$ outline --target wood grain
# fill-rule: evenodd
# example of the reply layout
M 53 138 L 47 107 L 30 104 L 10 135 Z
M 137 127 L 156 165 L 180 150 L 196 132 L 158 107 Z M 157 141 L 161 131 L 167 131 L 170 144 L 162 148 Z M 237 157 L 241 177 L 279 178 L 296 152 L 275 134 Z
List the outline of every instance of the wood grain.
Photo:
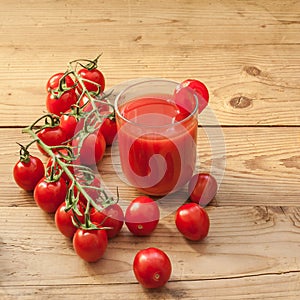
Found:
M 300 44 L 299 2 L 289 1 L 279 2 L 261 1 L 257 5 L 251 1 L 200 1 L 173 1 L 171 8 L 167 1 L 154 1 L 153 6 L 147 1 L 86 1 L 81 4 L 77 1 L 60 2 L 46 1 L 41 2 L 11 1 L 2 1 L 0 16 L 2 32 L 0 36 L 1 51 L 0 56 L 0 111 L 5 111 L 0 121 L 0 126 L 23 126 L 29 124 L 45 110 L 45 83 L 53 73 L 65 71 L 68 61 L 78 58 L 93 58 L 103 51 L 100 66 L 106 77 L 108 89 L 126 80 L 142 77 L 164 77 L 179 81 L 191 77 L 203 80 L 209 88 L 211 95 L 211 106 L 217 117 L 218 122 L 223 125 L 298 125 L 300 108 L 299 91 L 300 76 L 298 71 L 300 59 L 299 42 Z M 114 7 L 121 7 L 116 14 Z
M 76 298 L 117 299 L 211 299 L 215 300 L 248 299 L 287 299 L 298 300 L 300 296 L 300 184 L 300 2 L 292 0 L 281 1 L 225 0 L 214 1 L 178 0 L 144 0 L 58 1 L 2 0 L 0 14 L 0 210 L 0 299 L 72 299 Z M 198 148 L 198 170 L 212 172 L 220 183 L 218 194 L 207 208 L 211 221 L 209 236 L 204 241 L 197 243 L 187 242 L 176 230 L 173 219 L 176 206 L 187 198 L 186 189 L 159 203 L 163 217 L 152 236 L 145 238 L 132 237 L 125 226 L 117 238 L 110 242 L 103 259 L 94 264 L 87 264 L 75 255 L 70 241 L 61 236 L 55 227 L 52 215 L 47 215 L 36 207 L 31 193 L 26 193 L 15 185 L 12 174 L 12 168 L 18 158 L 17 141 L 25 144 L 30 139 L 21 133 L 21 128 L 30 124 L 45 110 L 45 83 L 52 74 L 66 70 L 68 61 L 79 58 L 95 58 L 101 51 L 100 67 L 106 78 L 107 90 L 130 79 L 145 77 L 161 77 L 181 81 L 187 78 L 197 78 L 206 83 L 210 92 L 210 107 L 199 117 Z M 144 290 L 136 281 L 132 271 L 132 261 L 136 251 L 153 245 L 165 250 L 171 258 L 173 269 L 171 280 L 164 288 L 153 291 Z M 120 204 L 124 209 L 138 193 L 119 179 L 114 168 L 120 169 L 116 151 L 108 149 L 99 168 L 103 183 L 114 196 L 118 185 L 121 197 Z M 42 157 L 33 146 L 32 154 Z
M 269 284 L 282 281 L 278 288 L 266 290 L 268 297 L 286 286 L 287 290 L 278 296 L 299 294 L 300 257 L 299 242 L 300 228 L 299 224 L 300 210 L 292 208 L 262 207 L 207 207 L 211 222 L 209 236 L 202 242 L 188 242 L 176 230 L 172 214 L 161 220 L 157 228 L 150 238 L 133 237 L 125 227 L 117 238 L 111 241 L 103 259 L 93 264 L 87 264 L 75 255 L 70 241 L 63 237 L 56 229 L 52 217 L 43 213 L 39 208 L 10 208 L 0 211 L 5 227 L 1 227 L 1 266 L 0 281 L 6 294 L 17 295 L 25 286 L 29 286 L 28 295 L 35 291 L 39 294 L 48 293 L 48 288 L 55 287 L 49 294 L 54 297 L 65 286 L 70 293 L 83 293 L 89 289 L 91 285 L 100 289 L 100 294 L 108 293 L 111 298 L 117 287 L 123 284 L 129 300 L 140 293 L 142 297 L 152 296 L 136 284 L 131 265 L 135 253 L 141 248 L 159 245 L 170 256 L 173 266 L 172 276 L 169 284 L 159 294 L 168 297 L 169 292 L 178 297 L 181 293 L 195 297 L 196 289 L 206 285 L 208 290 L 216 284 L 216 296 L 220 297 L 227 282 L 234 290 L 235 300 L 241 293 L 253 291 L 253 295 L 262 296 L 265 287 L 258 284 L 256 292 L 254 287 L 262 277 Z M 184 292 L 185 286 L 191 286 L 192 290 Z M 15 216 L 23 220 L 21 227 Z M 75 289 L 71 292 L 70 287 L 76 285 Z M 105 290 L 105 286 L 110 286 L 109 290 Z M 241 289 L 236 288 L 241 284 Z
M 142 289 L 138 284 L 104 285 L 94 283 L 90 285 L 70 285 L 66 286 L 62 285 L 48 286 L 29 286 L 25 288 L 21 286 L 5 287 L 1 295 L 3 300 L 13 300 L 18 299 L 31 300 L 37 297 L 42 300 L 47 299 L 51 299 L 55 300 L 59 298 L 68 299 L 74 299 L 74 297 L 83 297 L 87 295 L 100 299 L 126 299 L 130 300 L 143 299 L 171 299 L 175 300 L 186 299 L 237 300 L 246 299 L 269 299 L 296 300 L 300 297 L 299 278 L 299 274 L 295 273 L 290 274 L 272 275 L 273 274 L 252 277 L 232 278 L 183 282 L 170 282 L 162 289 L 153 291 Z
M 147 1 L 121 1 L 117 0 L 109 1 L 86 1 L 82 3 L 77 1 L 59 2 L 44 1 L 35 3 L 27 1 L 11 1 L 4 0 L 2 6 L 4 36 L 9 44 L 15 36 L 17 44 L 30 44 L 34 47 L 41 45 L 42 38 L 49 34 L 49 30 L 57 33 L 56 37 L 76 45 L 95 45 L 95 34 L 102 38 L 101 42 L 105 41 L 108 36 L 112 34 L 116 37 L 108 47 L 115 45 L 123 46 L 127 39 L 134 40 L 147 47 L 158 42 L 158 32 L 162 40 L 162 45 L 171 44 L 177 47 L 189 45 L 193 42 L 201 44 L 244 44 L 266 44 L 299 43 L 299 3 L 291 0 L 284 3 L 277 1 L 273 2 L 266 0 L 262 1 L 258 4 L 251 1 L 225 1 L 211 2 L 207 0 L 199 2 L 193 1 L 174 1 L 173 6 L 168 3 L 156 0 L 151 3 Z M 53 46 L 53 40 L 43 40 L 45 46 Z M 80 40 L 73 37 L 73 30 L 82 38 Z M 147 41 L 143 40 L 143 35 L 147 36 Z M 17 32 L 13 29 L 19 28 Z M 26 39 L 31 36 L 31 40 Z
M 198 129 L 198 161 L 197 166 L 200 171 L 212 173 L 217 178 L 220 185 L 218 193 L 212 204 L 220 206 L 233 205 L 299 205 L 300 183 L 299 149 L 300 143 L 300 129 L 287 127 L 283 128 L 241 128 L 237 127 L 229 128 L 214 128 L 208 127 Z M 25 135 L 21 135 L 20 129 L 0 129 L 0 137 L 2 142 L 0 149 L 2 156 L 0 163 L 0 185 L 2 197 L 0 197 L 0 206 L 34 206 L 31 193 L 24 192 L 15 185 L 12 175 L 12 169 L 18 158 L 18 147 L 15 143 L 16 141 L 26 144 L 30 139 Z M 116 186 L 118 186 L 121 197 L 128 200 L 132 199 L 139 193 L 124 183 L 119 177 L 117 172 L 120 168 L 117 149 L 112 152 L 108 147 L 104 160 L 99 166 L 99 173 L 102 177 L 102 181 L 110 192 L 116 196 Z M 46 161 L 33 146 L 33 153 Z M 179 196 L 183 198 L 188 195 L 184 192 Z M 219 131 L 225 136 L 219 136 Z

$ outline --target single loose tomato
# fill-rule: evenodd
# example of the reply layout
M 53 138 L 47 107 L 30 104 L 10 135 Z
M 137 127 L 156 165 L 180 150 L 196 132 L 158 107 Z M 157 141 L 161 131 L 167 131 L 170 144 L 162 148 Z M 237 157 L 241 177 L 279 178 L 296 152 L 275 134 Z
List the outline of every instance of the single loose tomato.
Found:
M 43 164 L 41 160 L 37 157 L 30 155 L 24 160 L 20 159 L 15 165 L 13 169 L 13 174 L 15 182 L 23 189 L 27 191 L 33 191 L 35 187 L 39 181 L 45 174 L 45 169 Z
M 38 138 L 48 146 L 58 146 L 64 144 L 66 140 L 66 136 L 60 126 L 56 126 L 52 127 L 46 127 L 37 133 Z M 47 155 L 47 154 L 37 142 L 38 149 L 41 151 L 42 154 Z
M 209 100 L 209 93 L 207 88 L 206 85 L 198 80 L 194 79 L 186 79 L 188 80 L 184 80 L 181 84 L 183 87 L 187 87 L 187 86 L 191 88 L 200 94 L 207 103 Z
M 130 232 L 131 232 L 135 235 L 140 236 L 145 236 L 150 235 L 154 231 L 157 226 L 160 217 L 160 213 L 159 208 L 156 202 L 152 199 L 148 197 L 144 196 L 139 196 L 130 203 L 126 210 L 125 215 L 125 222 Z
M 215 196 L 217 192 L 217 187 L 218 187 L 216 179 L 210 174 L 206 173 L 198 173 L 200 174 L 195 174 L 191 179 L 188 186 L 188 190 L 190 197 L 191 201 L 192 201 L 201 205 L 202 206 L 206 206 Z
M 74 105 L 77 101 L 77 97 L 75 92 L 74 89 L 70 89 L 62 93 L 63 94 L 48 93 L 46 100 L 46 106 L 48 111 L 58 116 L 70 109 L 72 105 Z
M 46 87 L 47 92 L 50 92 L 59 88 L 60 84 L 65 85 L 66 88 L 71 88 L 74 86 L 74 82 L 72 78 L 64 73 L 60 72 L 62 73 L 58 73 L 51 76 L 47 82 Z
M 85 208 L 83 204 L 80 202 L 78 202 L 77 208 L 81 215 L 77 214 L 74 216 L 75 212 L 71 209 L 67 211 L 66 210 L 66 204 L 64 201 L 57 209 L 55 213 L 55 222 L 56 226 L 61 233 L 65 236 L 71 239 L 77 230 L 77 227 L 73 224 L 72 219 L 73 218 L 75 222 L 75 218 L 77 218 L 80 223 L 84 223 L 84 212 Z
M 79 229 L 75 233 L 73 239 L 73 246 L 75 251 L 79 257 L 88 262 L 95 262 L 99 260 L 104 254 L 107 247 L 108 241 L 106 230 L 100 229 L 93 229 L 89 230 Z
M 101 125 L 100 130 L 105 139 L 107 147 L 108 146 L 112 145 L 112 144 L 117 133 L 117 127 L 115 119 L 109 118 L 104 118 Z
M 157 248 L 148 248 L 139 251 L 136 255 L 134 259 L 133 266 L 133 270 L 136 278 L 139 282 L 142 285 L 146 288 L 158 288 L 164 286 L 168 281 L 171 275 L 172 269 L 171 261 L 170 260 L 166 253 L 161 250 Z
M 199 205 L 195 203 L 188 203 L 179 207 L 176 213 L 175 218 L 175 223 L 177 228 L 187 239 L 195 241 L 203 239 L 207 236 L 209 229 L 210 223 L 208 215 L 204 208 Z
M 90 214 L 90 219 L 93 223 L 97 223 L 104 227 L 111 227 L 111 229 L 106 229 L 107 235 L 109 239 L 113 238 L 114 237 L 119 233 L 122 228 L 124 221 L 124 214 L 121 207 L 117 204 L 113 204 L 109 206 L 100 211 L 98 211 L 94 208 L 91 209 Z
M 95 68 L 93 69 L 89 69 L 83 68 L 78 71 L 78 74 L 82 79 L 86 88 L 89 92 L 95 92 L 95 93 L 99 92 L 103 92 L 105 88 L 105 80 L 104 76 L 101 71 Z M 77 88 L 79 93 L 81 93 L 83 89 L 81 85 L 79 84 L 78 83 Z
M 43 210 L 48 213 L 54 213 L 60 205 L 65 200 L 67 193 L 67 186 L 65 182 L 61 177 L 56 181 L 49 181 L 47 178 L 43 177 L 36 186 L 34 190 L 34 199 L 38 206 Z
M 203 110 L 207 105 L 209 101 L 209 93 L 207 88 L 204 83 L 194 79 L 187 79 L 180 83 L 176 88 L 174 94 L 174 100 L 177 105 L 182 112 L 182 113 L 186 118 L 186 114 L 192 112 L 194 107 L 193 102 L 191 98 L 192 94 L 190 90 L 191 89 L 195 92 L 198 98 L 198 113 L 201 113 Z

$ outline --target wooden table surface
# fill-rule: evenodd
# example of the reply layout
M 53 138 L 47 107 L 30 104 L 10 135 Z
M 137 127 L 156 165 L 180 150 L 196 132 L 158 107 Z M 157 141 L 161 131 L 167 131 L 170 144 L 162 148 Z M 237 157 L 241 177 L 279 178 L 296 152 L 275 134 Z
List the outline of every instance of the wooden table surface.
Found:
M 204 1 L 190 0 L 165 0 L 55 1 L 1 0 L 0 28 L 0 154 L 0 299 L 282 299 L 300 299 L 300 50 L 300 2 L 292 0 L 281 1 L 235 0 Z M 172 213 L 162 219 L 151 237 L 143 238 L 133 237 L 125 227 L 117 238 L 111 241 L 103 258 L 98 263 L 90 264 L 84 262 L 74 253 L 71 242 L 56 230 L 52 215 L 45 214 L 35 205 L 32 195 L 21 190 L 15 184 L 12 175 L 12 168 L 18 158 L 18 147 L 15 142 L 27 143 L 29 137 L 21 134 L 21 128 L 30 124 L 45 111 L 45 83 L 52 74 L 65 70 L 69 61 L 78 58 L 94 58 L 102 52 L 100 67 L 105 75 L 108 89 L 127 80 L 143 77 L 160 77 L 181 81 L 187 78 L 198 78 L 207 84 L 211 96 L 209 110 L 213 118 L 200 119 L 198 146 L 200 170 L 210 172 L 213 165 L 218 175 L 224 173 L 217 196 L 206 209 L 211 219 L 210 235 L 202 242 L 190 243 L 176 231 Z M 151 246 L 162 248 L 172 260 L 173 270 L 170 280 L 164 288 L 152 291 L 143 289 L 136 281 L 132 271 L 132 262 L 136 251 Z M 122 199 L 131 201 L 138 193 L 118 180 L 113 167 L 109 148 L 99 170 L 109 188 L 113 189 L 118 185 Z M 215 130 L 223 134 L 214 136 Z

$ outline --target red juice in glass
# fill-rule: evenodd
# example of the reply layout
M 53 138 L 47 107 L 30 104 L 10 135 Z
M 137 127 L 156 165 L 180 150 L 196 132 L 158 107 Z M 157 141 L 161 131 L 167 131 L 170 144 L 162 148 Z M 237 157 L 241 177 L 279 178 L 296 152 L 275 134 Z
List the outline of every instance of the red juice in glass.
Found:
M 132 85 L 120 93 L 115 102 L 116 117 L 118 128 L 118 138 L 120 159 L 123 172 L 128 181 L 139 190 L 147 194 L 156 196 L 165 195 L 176 191 L 189 181 L 193 174 L 196 161 L 197 116 L 198 104 L 198 100 L 191 89 L 189 99 L 194 107 L 190 114 L 182 116 L 180 111 L 174 101 L 173 97 L 173 93 L 177 84 L 176 82 L 159 79 L 145 81 Z

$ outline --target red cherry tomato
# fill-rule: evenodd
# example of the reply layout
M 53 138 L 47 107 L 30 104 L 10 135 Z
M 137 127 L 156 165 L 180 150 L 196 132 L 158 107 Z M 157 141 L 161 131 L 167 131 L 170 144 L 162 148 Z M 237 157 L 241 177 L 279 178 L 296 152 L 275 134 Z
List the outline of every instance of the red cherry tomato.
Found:
M 82 143 L 82 145 L 80 148 L 80 142 L 81 136 L 76 137 L 73 141 L 72 145 L 74 148 L 74 152 L 75 156 L 79 155 L 78 159 L 75 162 L 75 163 L 79 161 L 81 164 L 89 166 L 94 166 L 101 161 L 103 157 L 105 152 L 106 146 L 105 140 L 101 132 L 96 133 L 92 133 L 85 137 Z
M 55 156 L 59 158 L 60 158 L 61 161 L 71 164 L 72 162 L 67 160 L 64 156 L 68 156 L 68 152 L 66 149 L 62 148 L 57 151 L 54 151 Z M 53 160 L 50 156 L 46 164 L 46 168 L 49 172 L 49 170 L 52 166 L 56 172 L 54 173 L 57 174 L 58 174 L 59 170 L 61 170 L 61 167 L 56 163 L 53 164 Z M 69 176 L 64 172 L 63 172 L 61 176 L 65 180 L 67 184 L 70 180 Z M 73 167 L 72 166 L 68 166 L 69 171 L 72 173 L 74 173 Z
M 193 111 L 193 103 L 190 98 L 192 95 L 189 90 L 190 89 L 191 89 L 197 93 L 198 99 L 198 113 L 201 113 L 206 106 L 207 106 L 209 99 L 209 94 L 208 90 L 205 85 L 201 82 L 197 80 L 191 79 L 187 79 L 178 85 L 174 93 L 174 100 L 177 105 L 178 105 L 179 109 L 184 116 L 183 118 L 185 117 Z
M 53 93 L 48 93 L 46 100 L 46 106 L 48 111 L 59 116 L 63 113 L 67 111 L 73 105 L 77 102 L 77 97 L 75 92 L 73 88 L 64 92 L 59 96 Z
M 74 211 L 71 209 L 67 211 L 66 210 L 66 204 L 64 201 L 57 209 L 55 213 L 55 222 L 56 226 L 61 233 L 65 236 L 71 239 L 77 230 L 77 227 L 73 224 L 72 219 L 73 218 L 74 220 Z M 79 201 L 77 207 L 80 212 L 83 215 L 76 215 L 80 223 L 84 223 L 84 205 L 80 202 Z
M 80 106 L 84 105 L 82 103 L 84 99 L 87 99 L 83 102 L 87 103 L 82 107 L 82 116 L 78 122 L 77 129 L 76 127 L 76 132 L 84 127 L 84 123 L 91 127 L 92 126 L 95 128 L 99 128 L 102 124 L 102 120 L 98 118 L 99 114 L 104 120 L 107 115 L 113 114 L 109 111 L 110 108 L 106 100 L 101 100 L 101 102 L 96 99 L 92 97 L 93 99 L 94 105 L 91 103 L 87 96 L 83 96 L 82 100 L 80 102 Z M 96 112 L 96 110 L 98 115 L 97 117 L 95 116 Z M 105 139 L 106 141 L 106 135 L 105 137 L 104 135 Z
M 191 113 L 181 106 L 178 106 L 178 112 L 175 117 L 175 119 L 178 123 L 179 122 L 185 119 L 191 115 Z
M 81 178 L 80 176 L 76 176 L 77 180 L 83 187 L 86 193 L 96 202 L 98 202 L 97 200 L 100 195 L 101 191 L 100 193 L 99 189 L 94 189 L 96 188 L 94 187 L 99 188 L 101 187 L 101 183 L 99 178 L 96 175 L 92 180 L 88 180 L 85 178 Z M 80 193 L 79 197 L 80 201 L 84 204 L 86 205 L 87 203 L 87 201 L 84 195 Z M 78 191 L 76 185 L 74 188 L 74 194 L 76 198 Z
M 81 98 L 80 102 L 80 106 L 81 108 L 84 104 L 83 111 L 84 112 L 89 112 L 93 110 L 94 109 L 93 106 L 90 101 L 89 97 L 86 95 L 85 95 Z M 95 100 L 94 101 L 95 106 L 98 110 L 98 111 L 102 113 L 103 112 L 109 111 L 109 106 L 110 105 L 106 104 L 106 100 L 98 101 L 97 102 L 97 98 L 93 97 L 90 97 Z M 99 97 L 103 95 L 101 94 L 100 94 Z
M 84 109 L 89 105 L 90 101 L 89 97 L 85 94 L 83 95 L 82 95 L 79 102 L 79 106 L 84 108 L 82 109 Z M 88 111 L 92 110 L 92 106 L 90 110 L 86 110 Z
M 93 223 L 97 223 L 104 227 L 110 227 L 112 228 L 106 230 L 108 238 L 110 239 L 116 236 L 120 231 L 123 225 L 124 221 L 124 214 L 121 207 L 117 204 L 113 204 L 105 208 L 101 211 L 98 211 L 94 208 L 92 208 L 90 212 L 90 219 Z
M 188 79 L 184 81 L 180 84 L 184 87 L 189 87 L 191 88 L 200 94 L 207 103 L 209 100 L 209 93 L 207 88 L 204 83 L 200 82 L 199 80 L 193 79 Z
M 105 139 L 106 143 L 107 146 L 113 145 L 112 144 L 117 133 L 117 127 L 115 119 L 105 118 L 104 118 L 100 128 L 100 131 L 103 135 Z
M 207 173 L 198 173 L 200 174 L 195 174 L 191 179 L 188 186 L 188 190 L 190 197 L 191 201 L 192 201 L 201 205 L 202 206 L 206 206 L 215 196 L 217 192 L 217 182 L 215 178 L 211 175 Z
M 44 166 L 41 160 L 37 157 L 30 155 L 27 160 L 24 161 L 20 160 L 16 163 L 13 169 L 13 174 L 15 182 L 23 189 L 27 191 L 33 191 L 35 187 L 41 178 L 45 175 L 45 171 Z
M 54 213 L 63 201 L 65 201 L 66 196 L 67 192 L 67 186 L 64 180 L 60 177 L 61 178 L 57 181 L 51 182 L 53 181 L 48 181 L 47 178 L 43 177 L 36 186 L 34 190 L 34 199 L 38 206 L 43 210 L 48 213 Z
M 46 89 L 48 93 L 49 92 L 58 89 L 60 84 L 60 80 L 64 80 L 61 78 L 66 74 L 62 73 L 59 73 L 52 75 L 49 79 L 46 85 Z M 65 84 L 67 88 L 71 88 L 74 86 L 74 82 L 72 78 L 68 75 L 64 77 Z
M 38 138 L 47 145 L 50 146 L 58 146 L 64 144 L 66 140 L 66 136 L 60 126 L 56 126 L 54 127 L 46 127 L 37 133 Z M 41 152 L 42 154 L 47 155 L 47 153 L 40 147 L 38 143 L 37 144 L 38 148 Z
M 100 230 L 94 229 L 90 230 L 78 229 L 75 233 L 73 239 L 73 246 L 75 251 L 79 257 L 88 262 L 95 262 L 99 260 L 104 254 L 107 247 L 108 241 L 107 237 L 106 230 L 98 229 Z
M 210 223 L 208 215 L 204 209 L 199 205 L 195 203 L 187 203 L 178 208 L 175 217 L 175 223 L 177 228 L 186 238 L 190 240 L 197 241 L 203 239 L 207 236 L 209 229 Z
M 171 275 L 172 269 L 171 261 L 170 260 L 166 253 L 161 250 L 157 248 L 148 248 L 139 251 L 136 255 L 134 259 L 133 266 L 133 270 L 136 278 L 139 282 L 142 285 L 146 288 L 158 288 L 164 286 L 168 281 Z
M 125 215 L 125 222 L 130 232 L 131 232 L 135 235 L 140 236 L 145 236 L 150 235 L 154 231 L 157 226 L 160 217 L 160 213 L 159 208 L 156 202 L 152 199 L 148 197 L 144 196 L 139 196 L 130 203 L 126 210 Z
M 69 114 L 67 113 L 71 111 L 67 111 L 66 114 L 61 115 L 60 120 L 60 125 L 59 125 L 62 129 L 66 136 L 66 140 L 69 140 L 73 138 L 75 133 L 82 129 L 82 126 L 79 126 L 79 122 L 76 116 L 72 114 Z
M 84 69 L 79 70 L 78 73 L 84 81 L 84 84 L 86 88 L 89 92 L 96 92 L 100 90 L 100 92 L 103 92 L 105 88 L 105 79 L 102 73 L 97 69 L 91 69 L 91 70 L 83 68 Z M 80 94 L 82 91 L 82 86 L 78 83 L 77 88 Z

